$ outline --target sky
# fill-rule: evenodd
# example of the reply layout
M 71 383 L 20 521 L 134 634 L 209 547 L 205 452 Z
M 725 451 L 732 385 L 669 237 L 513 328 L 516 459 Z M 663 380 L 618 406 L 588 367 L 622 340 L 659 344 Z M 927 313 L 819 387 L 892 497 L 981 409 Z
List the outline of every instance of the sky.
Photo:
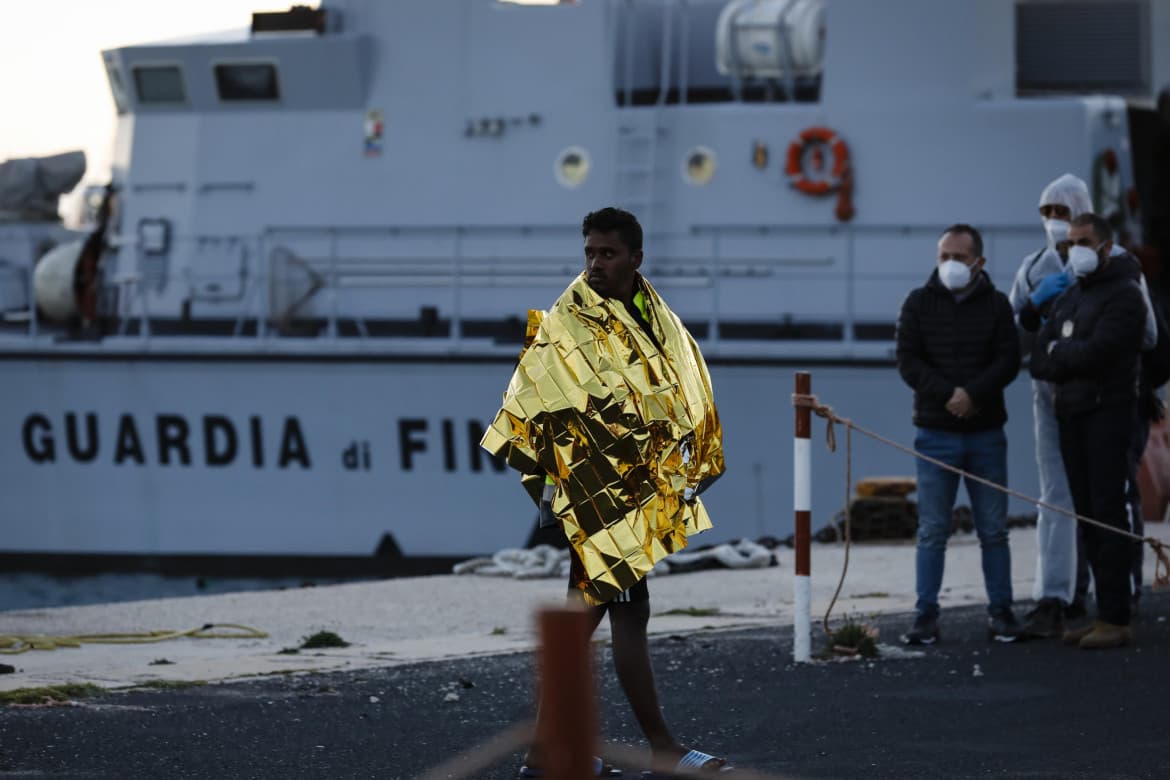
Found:
M 252 11 L 288 9 L 294 0 L 100 0 L 0 0 L 0 137 L 0 161 L 81 149 L 87 154 L 87 172 L 83 183 L 105 183 L 108 179 L 115 122 L 114 108 L 100 54 L 103 49 L 250 26 Z M 61 212 L 68 222 L 74 222 L 82 186 L 62 201 Z

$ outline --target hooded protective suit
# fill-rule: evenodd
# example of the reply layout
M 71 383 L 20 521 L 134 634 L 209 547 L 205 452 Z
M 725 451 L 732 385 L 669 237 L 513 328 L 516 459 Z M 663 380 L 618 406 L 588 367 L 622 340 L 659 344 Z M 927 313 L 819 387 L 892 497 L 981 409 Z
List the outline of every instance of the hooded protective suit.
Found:
M 1026 257 L 1020 267 L 1009 295 L 1014 311 L 1019 312 L 1028 297 L 1043 278 L 1053 273 L 1062 272 L 1065 268 L 1064 261 L 1056 251 L 1054 244 L 1050 241 L 1043 249 Z M 1038 206 L 1059 205 L 1068 207 L 1071 219 L 1093 210 L 1092 200 L 1085 182 L 1076 176 L 1066 173 L 1047 185 L 1041 193 Z
M 1073 601 L 1077 575 L 1076 521 L 1066 516 L 1040 508 L 1037 523 L 1037 569 L 1033 594 L 1034 598 L 1057 599 L 1067 605 Z M 1059 431 L 1054 409 L 1054 387 L 1048 382 L 1033 379 L 1033 403 L 1036 449 L 1041 501 L 1072 511 L 1072 502 L 1059 445 Z M 1050 240 L 1044 249 L 1024 257 L 1008 297 L 1017 315 L 1038 284 L 1049 274 L 1065 272 L 1065 263 Z M 1047 185 L 1042 191 L 1038 206 L 1063 205 L 1070 210 L 1070 219 L 1092 211 L 1092 201 L 1085 181 L 1066 173 Z

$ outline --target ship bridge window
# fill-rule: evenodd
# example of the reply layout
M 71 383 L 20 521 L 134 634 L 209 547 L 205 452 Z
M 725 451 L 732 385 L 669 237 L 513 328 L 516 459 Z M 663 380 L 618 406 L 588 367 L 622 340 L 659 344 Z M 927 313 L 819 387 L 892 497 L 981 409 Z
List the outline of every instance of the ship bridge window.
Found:
M 219 98 L 224 101 L 274 101 L 280 98 L 276 66 L 271 63 L 236 63 L 215 65 L 214 69 Z
M 161 65 L 157 66 L 137 66 L 132 69 L 138 101 L 144 104 L 182 103 L 186 101 L 186 94 L 182 71 L 178 65 Z

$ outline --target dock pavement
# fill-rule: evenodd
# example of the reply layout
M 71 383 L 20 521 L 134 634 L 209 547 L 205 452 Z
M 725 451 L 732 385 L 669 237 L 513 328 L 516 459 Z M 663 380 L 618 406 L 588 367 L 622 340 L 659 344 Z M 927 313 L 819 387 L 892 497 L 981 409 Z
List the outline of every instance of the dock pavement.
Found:
M 0 633 L 57 635 L 187 628 L 209 623 L 239 623 L 269 632 L 266 639 L 177 640 L 148 645 L 90 645 L 4 657 L 18 671 L 0 676 L 0 690 L 88 682 L 114 691 L 71 707 L 0 708 L 0 777 L 413 777 L 532 714 L 533 611 L 561 600 L 561 582 L 451 575 L 271 592 L 255 592 L 68 608 L 0 612 Z M 705 750 L 729 755 L 743 766 L 789 777 L 1170 777 L 1170 717 L 1165 698 L 1170 642 L 1170 594 L 1145 593 L 1135 647 L 1092 653 L 1049 640 L 1002 646 L 986 641 L 978 543 L 962 533 L 951 540 L 942 597 L 944 643 L 913 654 L 894 647 L 913 607 L 913 543 L 855 545 L 836 617 L 852 615 L 876 626 L 889 651 L 874 661 L 792 663 L 792 553 L 782 549 L 778 567 L 741 571 L 716 570 L 657 577 L 650 583 L 652 648 L 666 713 L 682 738 Z M 636 728 L 609 671 L 601 669 L 605 740 L 638 745 Z M 814 620 L 825 609 L 841 571 L 842 545 L 813 546 Z M 1034 529 L 1016 529 L 1011 534 L 1014 588 L 1022 610 L 1030 597 L 1035 563 Z M 332 631 L 351 643 L 350 647 L 280 654 L 320 629 Z M 514 778 L 520 748 L 470 777 Z M 605 627 L 599 633 L 600 665 L 606 664 Z M 1147 529 L 1162 539 L 1170 536 L 1160 523 Z

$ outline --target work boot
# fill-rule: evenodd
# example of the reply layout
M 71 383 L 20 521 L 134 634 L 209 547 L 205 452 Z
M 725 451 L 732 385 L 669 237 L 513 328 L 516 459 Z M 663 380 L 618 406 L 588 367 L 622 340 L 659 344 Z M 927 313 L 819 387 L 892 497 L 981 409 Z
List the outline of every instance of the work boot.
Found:
M 1021 638 L 1022 630 L 1013 613 L 1009 609 L 989 616 L 988 625 L 988 635 L 990 640 L 1003 643 L 1015 642 Z
M 911 629 L 901 636 L 901 641 L 908 645 L 934 645 L 939 639 L 940 635 L 937 617 L 918 615 Z
M 1067 645 L 1074 646 L 1079 645 L 1082 639 L 1088 635 L 1095 629 L 1099 622 L 1088 622 L 1081 625 L 1067 628 L 1062 635 L 1062 642 Z
M 1079 647 L 1083 649 L 1104 649 L 1122 646 L 1132 641 L 1133 634 L 1129 625 L 1117 625 L 1098 621 L 1093 626 L 1092 630 L 1080 640 Z
M 1023 631 L 1028 636 L 1040 638 L 1049 638 L 1061 636 L 1064 631 L 1064 605 L 1058 598 L 1042 598 L 1032 610 L 1025 615 Z

